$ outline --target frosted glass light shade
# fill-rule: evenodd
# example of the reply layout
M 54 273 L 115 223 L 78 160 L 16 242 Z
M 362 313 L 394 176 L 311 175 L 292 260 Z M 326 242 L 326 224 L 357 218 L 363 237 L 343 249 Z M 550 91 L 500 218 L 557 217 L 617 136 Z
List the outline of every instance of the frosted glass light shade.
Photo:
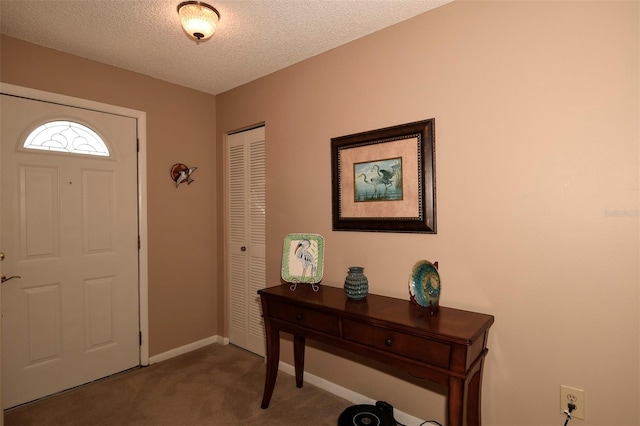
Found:
M 209 39 L 215 32 L 220 15 L 218 11 L 208 4 L 197 1 L 186 1 L 179 4 L 177 9 L 181 20 L 181 24 L 186 33 L 191 37 L 198 41 L 203 41 Z

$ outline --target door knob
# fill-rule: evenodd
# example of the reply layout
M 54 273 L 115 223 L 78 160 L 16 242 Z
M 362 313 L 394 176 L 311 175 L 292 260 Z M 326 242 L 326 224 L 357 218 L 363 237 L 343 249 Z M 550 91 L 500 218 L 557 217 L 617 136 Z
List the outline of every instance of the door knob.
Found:
M 3 261 L 5 258 L 5 254 L 2 252 L 0 252 L 0 261 Z
M 3 274 L 0 274 L 0 282 L 3 283 L 12 279 L 16 278 L 20 279 L 22 277 L 18 276 L 15 276 L 7 277 Z

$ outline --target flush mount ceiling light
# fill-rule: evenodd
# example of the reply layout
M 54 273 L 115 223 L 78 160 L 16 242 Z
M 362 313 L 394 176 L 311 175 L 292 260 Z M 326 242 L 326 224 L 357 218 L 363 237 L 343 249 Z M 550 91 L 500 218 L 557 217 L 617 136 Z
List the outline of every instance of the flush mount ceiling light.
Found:
M 208 40 L 214 33 L 221 14 L 213 7 L 205 3 L 198 1 L 184 1 L 178 5 L 177 10 L 181 20 L 181 24 L 184 30 L 187 34 L 198 42 Z

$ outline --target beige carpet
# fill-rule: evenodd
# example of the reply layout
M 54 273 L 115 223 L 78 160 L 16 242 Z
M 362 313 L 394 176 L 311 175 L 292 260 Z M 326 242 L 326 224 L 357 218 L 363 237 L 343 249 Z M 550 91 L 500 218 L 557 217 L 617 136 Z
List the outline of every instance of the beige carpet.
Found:
M 176 425 L 336 425 L 340 413 L 352 403 L 307 383 L 300 389 L 296 388 L 294 377 L 279 371 L 270 407 L 265 410 L 260 409 L 264 382 L 265 365 L 263 358 L 231 345 L 226 346 L 214 344 L 154 365 L 120 374 L 82 387 L 5 412 L 5 425 Z

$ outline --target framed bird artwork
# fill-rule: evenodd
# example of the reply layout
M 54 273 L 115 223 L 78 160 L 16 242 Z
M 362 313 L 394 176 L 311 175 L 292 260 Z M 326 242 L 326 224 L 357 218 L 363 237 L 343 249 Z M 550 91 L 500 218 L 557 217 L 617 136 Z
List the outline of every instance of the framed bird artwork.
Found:
M 435 137 L 435 118 L 364 132 L 331 138 L 332 197 L 332 222 L 334 231 L 410 232 L 436 234 Z
M 282 279 L 286 282 L 291 283 L 290 289 L 294 291 L 299 283 L 304 283 L 311 284 L 314 291 L 318 291 L 319 288 L 317 284 L 322 280 L 323 273 L 324 253 L 324 238 L 317 234 L 291 233 L 285 237 L 283 246 L 282 267 Z

